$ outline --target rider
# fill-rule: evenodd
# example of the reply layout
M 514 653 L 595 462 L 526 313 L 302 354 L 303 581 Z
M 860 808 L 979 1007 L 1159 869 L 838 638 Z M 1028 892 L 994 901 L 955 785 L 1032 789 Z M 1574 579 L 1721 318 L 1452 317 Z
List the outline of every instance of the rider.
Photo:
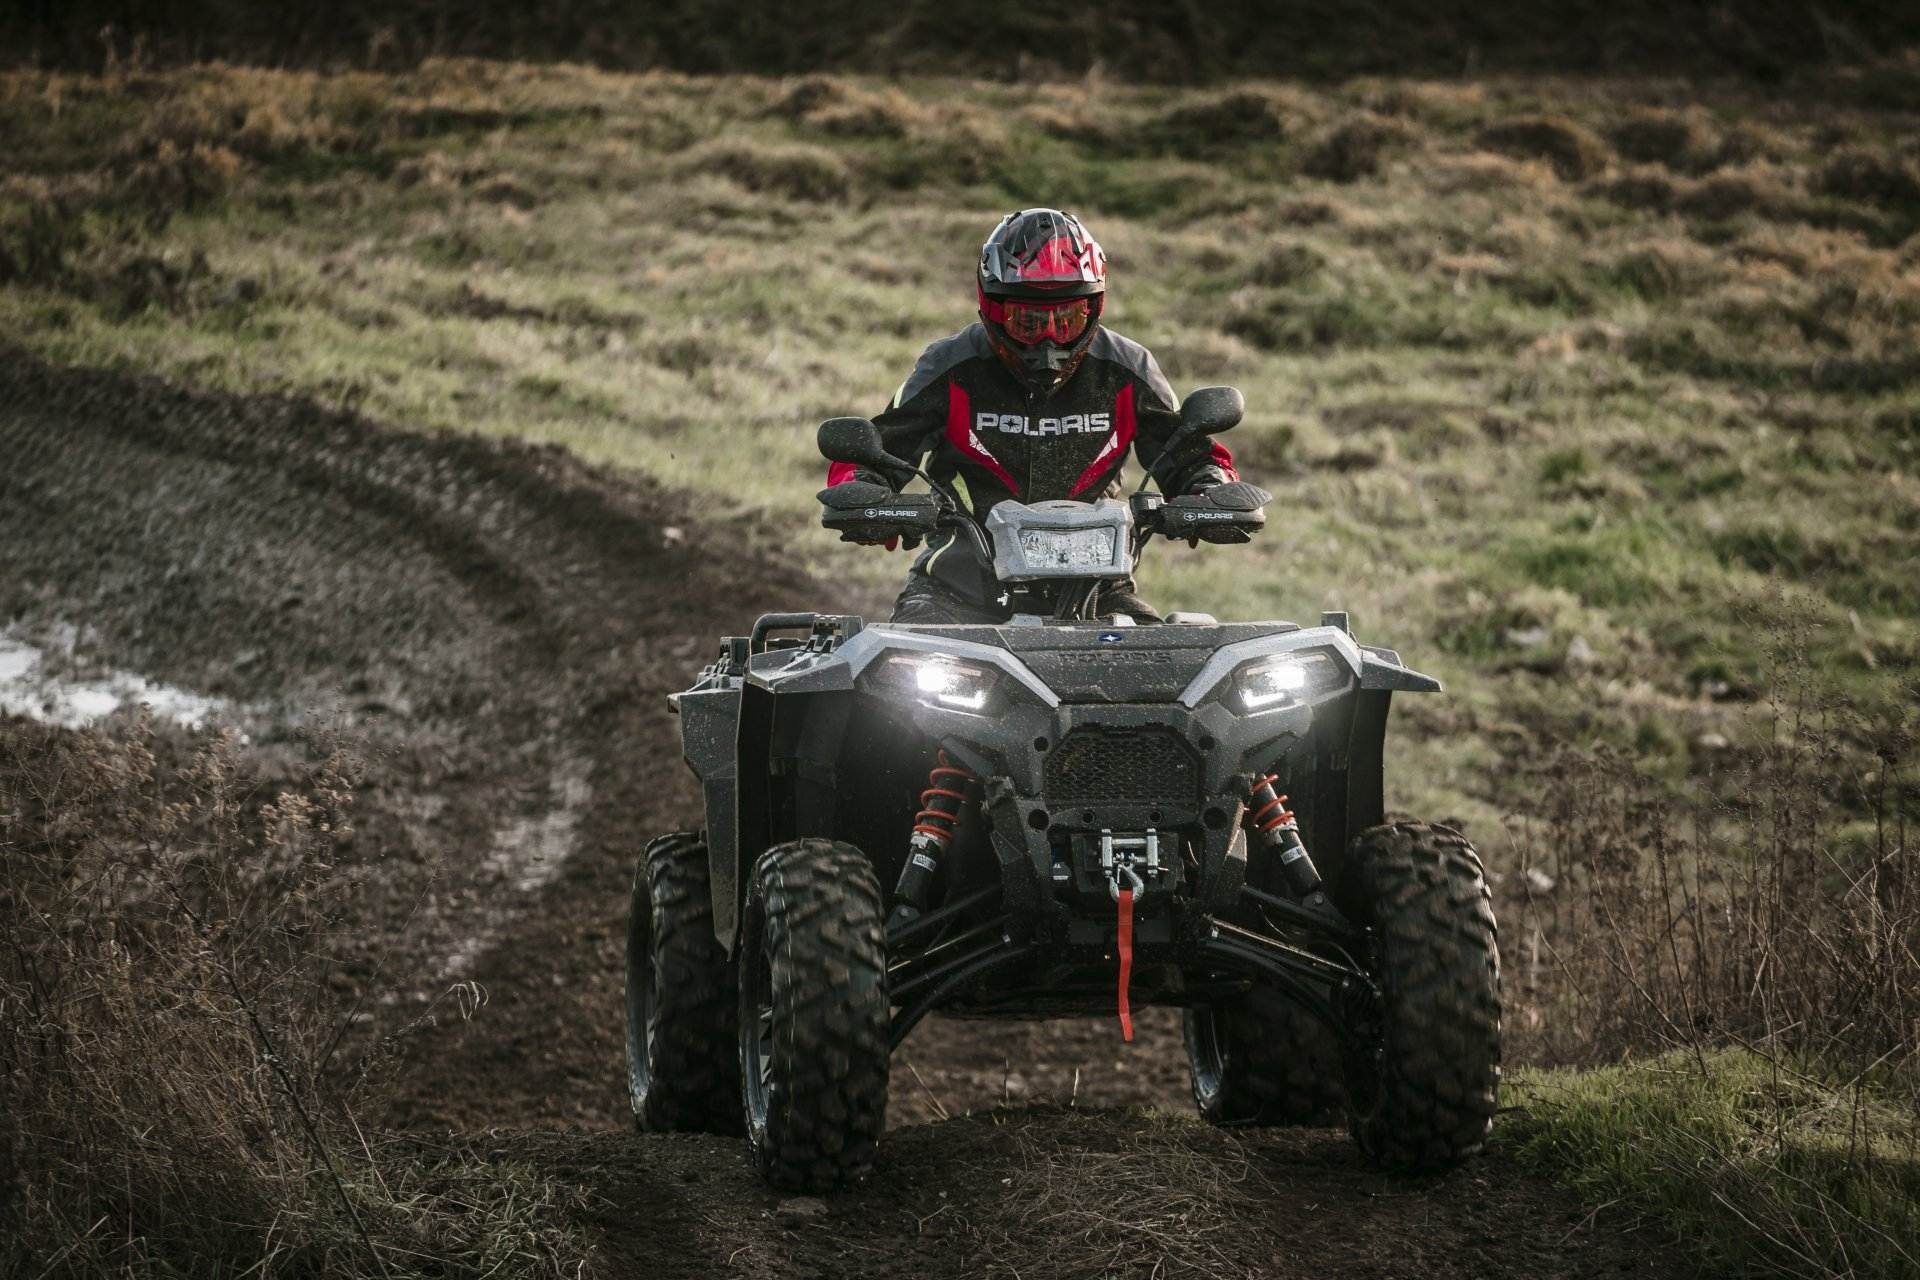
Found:
M 959 488 L 978 519 L 1004 498 L 1024 502 L 1117 496 L 1129 444 L 1144 466 L 1154 467 L 1167 494 L 1194 493 L 1238 478 L 1226 448 L 1202 437 L 1177 457 L 1160 457 L 1180 419 L 1171 387 L 1147 348 L 1100 325 L 1106 286 L 1105 254 L 1076 217 L 1057 209 L 1033 208 L 1003 217 L 983 245 L 977 274 L 979 322 L 928 346 L 886 410 L 874 420 L 888 452 Z M 892 617 L 899 623 L 993 623 L 1011 617 L 1011 600 L 969 541 L 950 529 L 935 534 L 913 565 Z M 1160 620 L 1128 580 L 1101 591 L 1102 612 L 1152 622 Z M 911 476 L 880 474 L 846 462 L 829 467 L 828 485 L 867 481 L 899 489 Z

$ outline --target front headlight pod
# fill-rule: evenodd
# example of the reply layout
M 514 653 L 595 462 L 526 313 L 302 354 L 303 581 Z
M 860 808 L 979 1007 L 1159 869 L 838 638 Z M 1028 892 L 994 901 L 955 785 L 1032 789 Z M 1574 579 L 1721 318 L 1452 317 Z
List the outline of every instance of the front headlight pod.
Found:
M 970 663 L 939 653 L 897 654 L 887 657 L 876 674 L 878 683 L 893 692 L 910 697 L 931 708 L 977 715 L 988 714 L 994 705 L 1001 672 L 994 668 Z
M 1307 650 L 1256 659 L 1244 664 L 1235 671 L 1229 681 L 1231 691 L 1226 700 L 1239 712 L 1250 714 L 1299 705 L 1346 684 L 1350 678 L 1350 671 L 1335 655 L 1324 650 Z
M 1113 563 L 1117 536 L 1116 531 L 1109 528 L 1063 529 L 1029 528 L 1019 534 L 1020 547 L 1028 567 L 1039 569 L 1105 568 Z

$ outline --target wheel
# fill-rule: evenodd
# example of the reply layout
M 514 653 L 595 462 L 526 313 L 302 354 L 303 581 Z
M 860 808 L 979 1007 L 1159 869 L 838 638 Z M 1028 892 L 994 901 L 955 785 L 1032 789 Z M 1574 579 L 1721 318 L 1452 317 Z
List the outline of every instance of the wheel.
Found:
M 644 1130 L 740 1133 L 736 1041 L 737 993 L 733 967 L 714 937 L 706 843 L 697 835 L 677 832 L 652 841 L 635 873 L 628 931 L 626 993 L 628 1078 L 631 1103 L 637 1123 Z
M 883 1127 L 888 1088 L 890 1008 L 887 991 L 881 891 L 871 865 L 858 848 L 834 841 L 807 839 L 776 846 L 759 859 L 749 879 L 739 949 L 741 1095 L 751 1155 L 763 1178 L 780 1188 L 818 1193 L 856 1181 L 872 1166 Z
M 1373 937 L 1372 969 L 1380 990 L 1377 1052 L 1348 1064 L 1349 1128 L 1366 1157 L 1384 1169 L 1410 1173 L 1442 1171 L 1480 1151 L 1491 1129 L 1500 1074 L 1501 1015 L 1496 925 L 1480 859 L 1464 836 L 1448 827 L 1396 822 L 1365 831 L 1352 842 L 1351 861 Z
M 1337 1125 L 1343 1101 L 1338 1048 L 1331 1034 L 1320 1021 L 1275 991 L 1256 991 L 1230 1005 L 1192 1007 L 1185 1012 L 1183 1028 L 1195 1102 L 1203 1118 L 1216 1125 L 1285 1127 Z

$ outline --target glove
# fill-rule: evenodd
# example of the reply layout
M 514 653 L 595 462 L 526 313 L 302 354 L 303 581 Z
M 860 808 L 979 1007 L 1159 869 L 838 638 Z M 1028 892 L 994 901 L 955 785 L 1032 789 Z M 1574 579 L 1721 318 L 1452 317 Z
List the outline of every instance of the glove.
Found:
M 1202 494 L 1215 487 L 1228 483 L 1228 475 L 1222 467 L 1210 464 L 1199 468 L 1188 477 L 1183 493 L 1190 495 Z

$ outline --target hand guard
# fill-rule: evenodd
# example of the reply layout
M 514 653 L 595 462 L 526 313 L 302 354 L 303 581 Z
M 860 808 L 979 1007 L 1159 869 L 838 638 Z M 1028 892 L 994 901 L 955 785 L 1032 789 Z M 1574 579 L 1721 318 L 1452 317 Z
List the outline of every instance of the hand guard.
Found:
M 816 495 L 824 508 L 821 519 L 824 527 L 839 533 L 842 541 L 864 544 L 884 544 L 896 539 L 904 539 L 910 547 L 937 528 L 939 512 L 937 499 L 929 493 L 900 494 L 885 485 L 855 479 L 824 489 Z
M 1222 484 L 1214 484 L 1201 491 L 1167 499 L 1159 511 L 1160 530 L 1169 538 L 1185 538 L 1192 546 L 1201 541 L 1224 544 L 1246 543 L 1265 523 L 1264 509 L 1272 500 L 1272 494 L 1242 480 Z

